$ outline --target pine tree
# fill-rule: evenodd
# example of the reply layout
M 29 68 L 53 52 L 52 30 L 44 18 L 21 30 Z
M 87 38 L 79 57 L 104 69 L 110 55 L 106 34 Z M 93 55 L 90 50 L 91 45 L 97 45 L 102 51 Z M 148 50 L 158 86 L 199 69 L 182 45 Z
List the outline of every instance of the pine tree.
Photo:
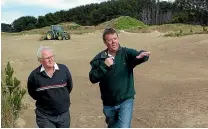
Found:
M 17 119 L 22 106 L 21 100 L 22 101 L 23 97 L 26 93 L 26 90 L 21 88 L 20 85 L 21 82 L 15 77 L 13 77 L 14 71 L 10 63 L 8 62 L 4 72 L 3 74 L 2 83 L 2 101 L 3 105 L 2 107 L 2 111 L 4 111 L 2 114 L 3 122 L 2 124 L 4 127 L 13 126 L 15 120 Z M 12 125 L 7 124 L 9 123 L 12 123 Z M 8 110 L 9 109 L 11 110 Z

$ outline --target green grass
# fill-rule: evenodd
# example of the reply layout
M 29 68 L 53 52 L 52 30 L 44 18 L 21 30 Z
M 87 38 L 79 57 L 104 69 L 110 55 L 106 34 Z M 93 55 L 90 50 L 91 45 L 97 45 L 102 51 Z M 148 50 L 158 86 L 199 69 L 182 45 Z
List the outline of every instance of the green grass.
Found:
M 115 24 L 114 24 L 116 28 L 120 30 L 125 29 L 123 30 L 128 29 L 134 28 L 141 29 L 147 26 L 142 22 L 128 16 L 122 16 L 124 17 L 119 17 L 119 18 L 115 20 Z
M 132 18 L 128 16 L 123 16 L 116 18 L 98 25 L 101 28 L 112 27 L 119 30 L 123 30 L 134 29 L 141 29 L 147 27 L 147 25 L 146 25 L 142 22 L 136 19 Z

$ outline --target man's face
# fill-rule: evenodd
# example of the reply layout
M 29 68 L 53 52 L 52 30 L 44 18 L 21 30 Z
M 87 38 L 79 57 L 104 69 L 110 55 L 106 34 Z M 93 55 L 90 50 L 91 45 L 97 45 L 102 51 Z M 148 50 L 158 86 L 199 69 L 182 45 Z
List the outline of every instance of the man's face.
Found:
M 43 50 L 42 53 L 42 59 L 41 57 L 40 62 L 44 67 L 49 68 L 50 68 L 54 67 L 54 63 L 55 65 L 54 60 L 54 56 L 52 52 L 48 50 Z
M 112 34 L 109 34 L 105 35 L 105 41 L 104 42 L 106 46 L 107 46 L 109 51 L 112 52 L 116 52 L 118 50 L 119 46 L 119 42 L 118 37 L 116 33 Z

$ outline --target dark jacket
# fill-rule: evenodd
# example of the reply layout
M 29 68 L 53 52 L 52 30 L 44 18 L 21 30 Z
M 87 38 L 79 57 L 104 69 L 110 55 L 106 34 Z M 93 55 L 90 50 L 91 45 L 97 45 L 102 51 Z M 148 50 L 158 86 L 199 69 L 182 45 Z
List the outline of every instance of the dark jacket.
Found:
M 39 67 L 32 71 L 28 78 L 27 89 L 28 87 L 28 92 L 31 97 L 36 100 L 36 106 L 38 110 L 49 115 L 57 115 L 67 111 L 70 105 L 70 99 L 69 94 L 71 91 L 73 86 L 71 74 L 66 66 L 62 64 L 57 64 L 60 70 L 56 70 L 53 75 L 52 78 L 48 77 L 45 71 L 41 72 L 40 73 L 41 65 Z
M 133 72 L 133 68 L 137 65 L 142 63 L 148 60 L 149 56 L 146 56 L 141 59 L 136 59 L 136 55 L 137 57 L 143 50 L 139 51 L 139 52 L 133 49 L 126 48 L 124 47 L 120 47 L 115 57 L 114 64 L 110 67 L 107 66 L 104 62 L 106 58 L 108 58 L 107 50 L 105 50 L 101 52 L 94 57 L 90 63 L 91 65 L 91 70 L 89 74 L 90 82 L 95 83 L 99 82 L 100 89 L 101 95 L 101 99 L 103 100 L 103 104 L 106 106 L 114 106 L 119 104 L 126 100 L 126 99 L 133 98 L 135 94 L 134 85 Z

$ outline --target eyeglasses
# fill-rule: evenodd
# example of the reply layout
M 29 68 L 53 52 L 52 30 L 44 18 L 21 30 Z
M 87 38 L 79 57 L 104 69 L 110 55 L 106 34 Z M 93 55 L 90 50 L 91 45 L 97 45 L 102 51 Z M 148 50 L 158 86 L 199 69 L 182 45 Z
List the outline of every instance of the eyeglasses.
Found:
M 38 59 L 43 59 L 48 60 L 55 57 L 54 56 L 53 54 L 52 56 L 44 58 L 40 58 Z

